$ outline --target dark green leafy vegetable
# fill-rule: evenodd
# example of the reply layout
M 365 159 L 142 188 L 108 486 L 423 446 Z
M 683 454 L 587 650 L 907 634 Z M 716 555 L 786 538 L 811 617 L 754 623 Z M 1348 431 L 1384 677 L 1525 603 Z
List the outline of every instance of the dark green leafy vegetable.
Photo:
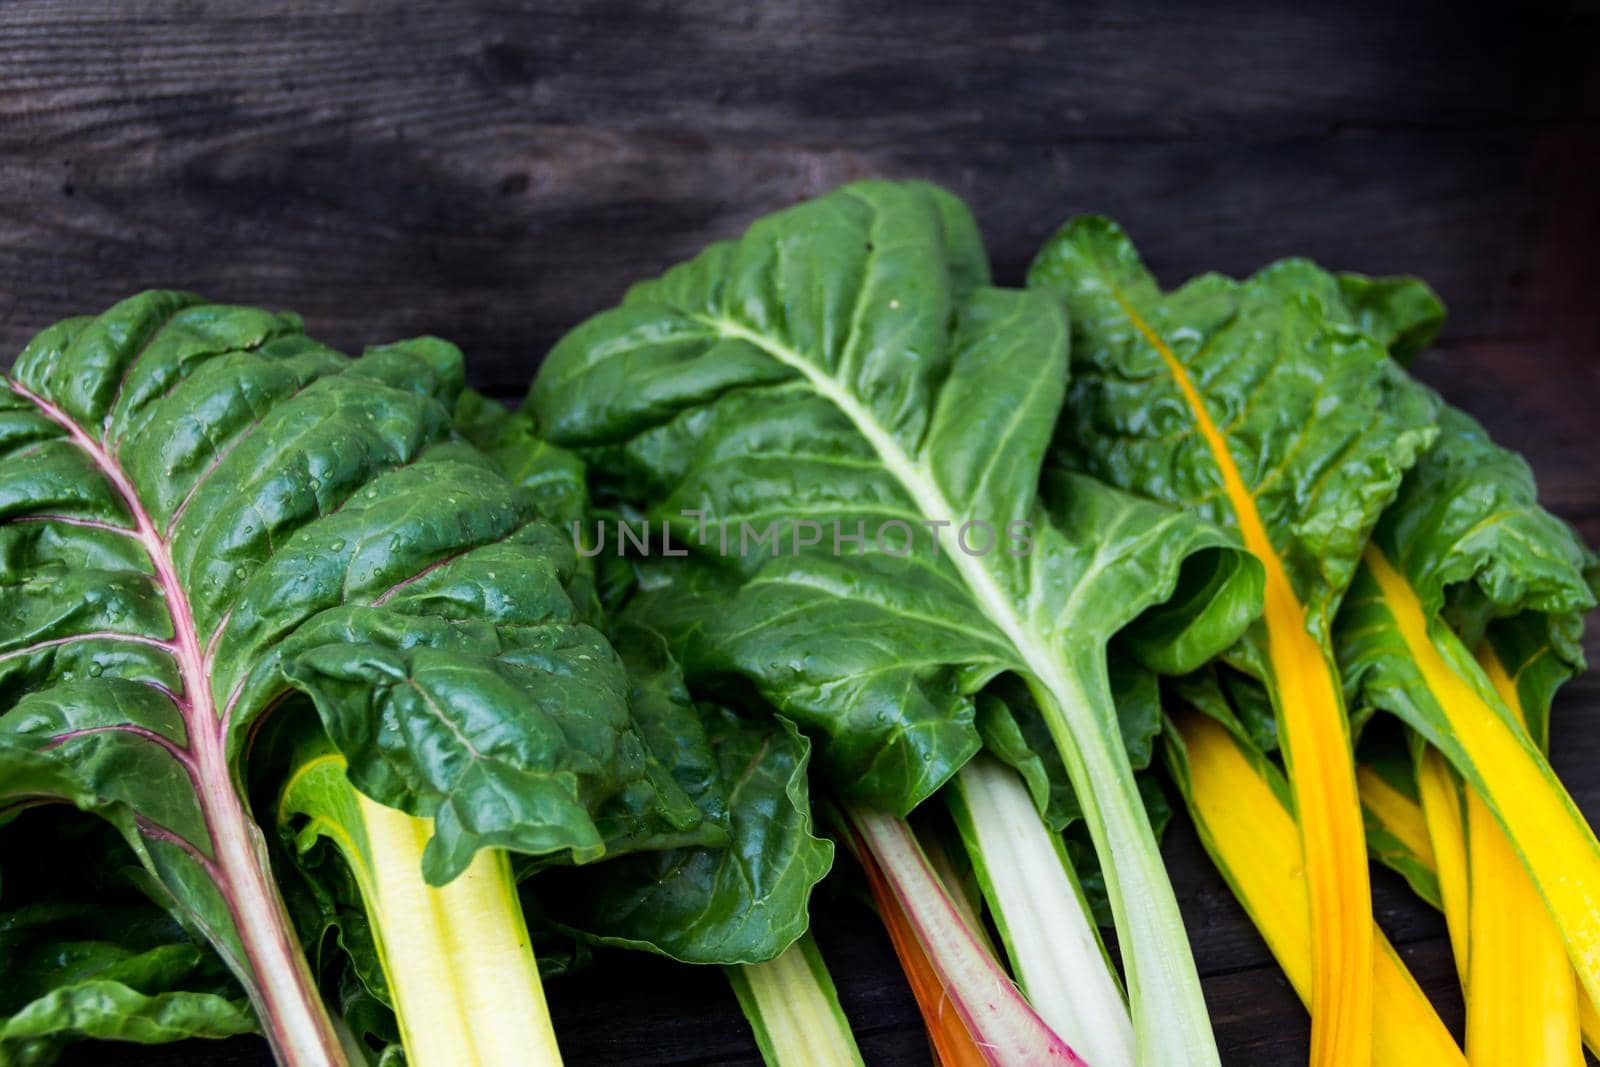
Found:
M 1265 569 L 1265 614 L 1227 659 L 1267 685 L 1290 767 L 1316 935 L 1316 976 L 1312 985 L 1313 1063 L 1366 1062 L 1371 1056 L 1373 941 L 1364 840 L 1342 690 L 1331 647 L 1331 624 L 1369 532 L 1415 458 L 1435 437 L 1432 399 L 1409 389 L 1385 345 L 1416 346 L 1436 327 L 1442 311 L 1420 283 L 1335 276 L 1301 259 L 1277 263 L 1242 281 L 1206 274 L 1168 293 L 1157 284 L 1120 228 L 1102 217 L 1072 220 L 1047 242 L 1030 269 L 1029 284 L 1058 296 L 1072 321 L 1073 382 L 1058 436 L 1058 459 L 1137 494 L 1184 507 L 1234 531 Z
M 832 845 L 813 835 L 806 774 L 810 743 L 785 720 L 750 721 L 721 706 L 693 700 L 661 636 L 622 614 L 608 629 L 628 672 L 630 713 L 647 748 L 704 815 L 704 827 L 721 832 L 699 843 L 633 839 L 608 841 L 607 862 L 589 867 L 551 869 L 525 883 L 542 920 L 595 943 L 647 949 L 689 962 L 735 964 L 773 959 L 805 931 L 809 893 L 831 866 Z M 541 439 L 528 415 L 511 413 L 470 393 L 457 410 L 457 427 L 487 453 L 551 521 L 584 523 L 588 510 L 586 471 L 578 457 Z
M 945 781 L 978 747 L 972 696 L 996 675 L 1013 670 L 1027 679 L 1067 763 L 1105 863 L 1145 1054 L 1164 1063 L 1209 1062 L 1216 1058 L 1178 917 L 1123 748 L 1105 674 L 1105 643 L 1135 620 L 1188 670 L 1233 641 L 1254 610 L 1260 572 L 1208 525 L 1069 475 L 1052 479 L 1039 499 L 1039 468 L 1063 399 L 1067 326 L 1056 302 L 1042 294 L 992 289 L 973 221 L 954 198 L 925 186 L 865 182 L 758 222 L 746 234 L 631 290 L 623 304 L 580 325 L 553 350 L 529 394 L 535 417 L 557 444 L 592 447 L 605 484 L 698 558 L 661 561 L 641 612 L 673 642 L 692 680 L 739 675 L 819 741 L 820 759 L 846 796 L 904 813 Z M 765 549 L 720 554 L 720 533 L 742 540 L 740 522 L 774 536 Z M 830 552 L 835 522 L 846 536 L 865 529 L 860 547 Z M 1178 593 L 1172 616 L 1145 613 Z
M 832 865 L 832 844 L 813 835 L 806 770 L 811 746 L 786 720 L 759 722 L 742 719 L 726 708 L 693 702 L 659 635 L 625 622 L 612 632 L 633 679 L 633 705 L 647 744 L 711 821 L 727 830 L 725 843 L 643 852 L 592 867 L 551 870 L 531 882 L 549 920 L 600 943 L 653 950 L 686 962 L 734 964 L 772 959 L 806 930 L 810 892 Z
M 480 453 L 457 440 L 451 424 L 463 377 L 459 351 L 428 339 L 374 349 L 354 361 L 306 337 L 296 318 L 157 291 L 46 330 L 20 356 L 0 391 L 0 782 L 0 808 L 60 799 L 114 822 L 183 920 L 201 930 L 241 981 L 279 1055 L 289 1064 L 341 1062 L 342 1054 L 284 915 L 260 835 L 239 792 L 239 758 L 258 719 L 296 685 L 311 693 L 358 786 L 382 802 L 434 821 L 426 872 L 438 882 L 464 869 L 483 845 L 597 856 L 606 838 L 599 809 L 625 795 L 621 813 L 690 834 L 701 816 L 629 730 L 624 669 L 599 633 L 585 622 L 574 549 Z

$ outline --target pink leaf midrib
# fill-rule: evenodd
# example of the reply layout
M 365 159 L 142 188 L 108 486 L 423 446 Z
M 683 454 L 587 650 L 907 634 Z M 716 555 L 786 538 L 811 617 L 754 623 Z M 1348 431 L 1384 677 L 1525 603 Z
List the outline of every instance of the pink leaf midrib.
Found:
M 208 869 L 230 913 L 263 1000 L 262 1021 L 280 1054 L 290 1063 L 340 1063 L 337 1041 L 303 964 L 296 957 L 295 939 L 257 843 L 259 835 L 245 813 L 225 753 L 225 724 L 218 716 L 192 607 L 176 572 L 169 546 L 120 463 L 67 412 L 11 377 L 5 384 L 63 430 L 115 489 L 136 526 L 134 532 L 152 562 L 173 626 L 173 638 L 167 644 L 177 664 L 181 685 L 179 708 L 185 723 L 188 744 L 182 747 L 192 759 L 199 806 L 212 843 L 213 863 Z
M 173 624 L 174 635 L 170 643 L 183 683 L 185 705 L 197 718 L 203 709 L 210 712 L 209 718 L 215 722 L 216 716 L 203 669 L 203 661 L 191 606 L 175 571 L 169 547 L 159 532 L 127 474 L 98 441 L 87 434 L 68 413 L 15 380 L 8 383 L 12 391 L 35 405 L 46 417 L 64 430 L 75 445 L 87 455 L 100 473 L 112 484 L 135 523 L 134 534 L 151 560 Z

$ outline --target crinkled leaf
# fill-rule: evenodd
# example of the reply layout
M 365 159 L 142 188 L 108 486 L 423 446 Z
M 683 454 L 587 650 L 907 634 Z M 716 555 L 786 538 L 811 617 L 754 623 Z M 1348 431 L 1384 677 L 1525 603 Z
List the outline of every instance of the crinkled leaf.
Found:
M 1073 382 L 1057 442 L 1064 463 L 1143 495 L 1193 507 L 1221 526 L 1238 529 L 1240 519 L 1223 473 L 1198 428 L 1196 414 L 1153 335 L 1182 367 L 1226 444 L 1232 462 L 1312 627 L 1323 640 L 1368 534 L 1404 474 L 1434 436 L 1432 399 L 1413 391 L 1389 359 L 1384 341 L 1422 337 L 1431 330 L 1416 315 L 1438 316 L 1437 304 L 1412 283 L 1342 279 L 1302 260 L 1283 260 L 1241 282 L 1208 273 L 1170 292 L 1162 291 L 1119 226 L 1101 217 L 1084 217 L 1071 221 L 1046 244 L 1030 270 L 1030 283 L 1060 295 L 1072 320 Z
M 635 707 L 660 709 L 653 715 L 641 714 L 641 730 L 653 752 L 713 822 L 726 828 L 727 840 L 719 845 L 651 851 L 589 868 L 547 872 L 532 883 L 544 914 L 555 922 L 599 943 L 649 949 L 691 963 L 748 963 L 773 958 L 805 931 L 810 893 L 831 866 L 832 844 L 813 835 L 806 772 L 810 746 L 793 726 L 780 718 L 764 723 L 745 720 L 725 708 L 693 703 L 660 637 L 638 625 L 623 624 L 615 638 L 633 676 Z
M 551 351 L 529 395 L 534 417 L 558 444 L 590 448 L 601 479 L 698 559 L 658 561 L 682 575 L 650 589 L 647 617 L 669 637 L 694 683 L 737 675 L 819 742 L 819 760 L 847 797 L 904 813 L 944 782 L 978 747 L 972 696 L 997 674 L 1016 670 L 1045 693 L 1059 745 L 1071 745 L 1099 792 L 1092 818 L 1112 861 L 1140 859 L 1139 882 L 1150 882 L 1153 847 L 1104 680 L 1106 643 L 1147 610 L 1198 584 L 1239 605 L 1192 631 L 1175 614 L 1150 623 L 1184 635 L 1184 657 L 1220 651 L 1255 611 L 1261 572 L 1236 555 L 1233 541 L 1196 517 L 1132 499 L 1085 478 L 1064 478 L 1041 500 L 1039 470 L 1065 395 L 1068 326 L 1057 302 L 1044 294 L 985 288 L 973 222 L 953 198 L 921 184 L 857 183 L 770 217 L 629 293 L 622 305 L 581 324 Z M 1185 1005 L 1163 1028 L 1147 1013 L 1150 1055 L 1209 1056 L 1196 983 L 1184 957 L 1157 959 L 1155 923 L 1123 942 Z M 1169 890 L 1142 884 L 1145 912 L 1177 924 Z
M 286 675 L 315 700 L 332 737 L 349 758 L 351 780 L 368 795 L 434 819 L 435 836 L 423 858 L 428 879 L 440 885 L 466 866 L 476 848 L 490 845 L 535 855 L 564 852 L 581 862 L 603 855 L 609 839 L 645 833 L 642 823 L 659 817 L 674 831 L 690 831 L 699 815 L 656 767 L 630 726 L 625 672 L 603 635 L 579 618 L 566 588 L 577 566 L 568 535 L 536 522 L 493 544 L 432 569 L 378 606 L 354 606 L 325 611 L 292 639 Z M 506 483 L 490 471 L 479 472 L 501 491 Z
M 925 187 L 863 184 L 756 223 L 748 234 L 632 290 L 620 308 L 591 319 L 556 346 L 530 393 L 534 413 L 559 443 L 626 445 L 626 458 L 597 473 L 619 485 L 649 486 L 645 518 L 674 524 L 675 542 L 694 544 L 703 524 L 681 510 L 698 509 L 710 532 L 698 552 L 732 577 L 698 576 L 685 588 L 708 593 L 702 639 L 684 647 L 690 673 L 744 672 L 780 710 L 822 739 L 821 759 L 849 793 L 904 811 L 929 793 L 977 748 L 970 691 L 1020 658 L 994 614 L 1014 614 L 998 597 L 1030 604 L 1029 629 L 1070 634 L 1092 647 L 1174 587 L 1183 558 L 1219 543 L 1204 529 L 1085 485 L 1075 517 L 1121 529 L 1125 537 L 1098 540 L 1102 553 L 1058 536 L 1035 499 L 1040 458 L 1060 404 L 1066 364 L 1064 324 L 1048 298 L 970 287 L 971 270 L 952 270 L 949 199 Z M 879 548 L 872 535 L 883 522 L 901 539 L 921 522 L 962 522 L 981 517 L 1000 540 L 1009 522 L 1033 522 L 1038 533 L 1031 559 L 1002 549 L 962 566 L 949 529 L 937 556 L 929 544 L 900 556 Z M 738 540 L 742 521 L 790 546 L 812 534 L 806 523 L 869 531 L 863 552 L 718 552 L 722 530 Z M 1109 591 L 1136 569 L 1146 581 L 1132 598 Z M 1090 601 L 1127 611 L 1079 611 Z M 692 613 L 672 604 L 674 622 Z
M 1550 699 L 1557 684 L 1581 668 L 1582 613 L 1594 604 L 1595 559 L 1570 528 L 1538 507 L 1531 473 L 1519 458 L 1493 444 L 1472 419 L 1446 408 L 1439 442 L 1423 457 L 1375 531 L 1335 629 L 1347 687 L 1360 706 L 1392 712 L 1414 730 L 1415 748 L 1436 747 L 1497 819 L 1549 910 L 1588 995 L 1600 996 L 1600 928 L 1593 902 L 1600 897 L 1600 843 L 1545 759 Z
M 1479 424 L 1460 411 L 1445 406 L 1440 416 L 1441 437 L 1407 478 L 1397 499 L 1374 531 L 1373 548 L 1406 582 L 1449 660 L 1458 661 L 1487 634 L 1509 660 L 1505 665 L 1522 686 L 1529 730 L 1541 741 L 1546 735 L 1550 698 L 1560 681 L 1582 669 L 1582 614 L 1594 605 L 1595 556 L 1567 524 L 1538 506 L 1532 473 L 1521 457 L 1492 443 Z M 1338 620 L 1339 658 L 1353 702 L 1393 711 L 1433 740 L 1451 732 L 1396 624 L 1395 616 L 1370 568 L 1364 567 Z M 1499 706 L 1486 680 L 1470 661 L 1455 664 L 1492 705 Z
M 661 636 L 625 620 L 611 632 L 628 670 L 630 711 L 648 752 L 698 808 L 697 842 L 680 833 L 676 842 L 660 833 L 637 832 L 608 842 L 607 859 L 628 851 L 638 854 L 588 870 L 552 871 L 529 881 L 524 895 L 541 919 L 595 942 L 645 948 L 693 962 L 747 962 L 774 957 L 805 930 L 809 893 L 831 865 L 832 844 L 812 835 L 805 770 L 810 744 L 787 722 L 761 724 L 743 721 L 725 709 L 695 704 Z M 546 484 L 576 470 L 577 489 L 560 497 L 574 504 L 575 522 L 583 518 L 583 468 L 571 454 L 539 440 L 527 418 L 513 415 L 501 423 L 519 423 L 513 432 L 501 431 L 489 454 L 522 485 Z
M 514 412 L 470 389 L 463 390 L 455 411 L 456 430 L 493 460 L 510 480 L 533 495 L 536 511 L 548 521 L 565 528 L 586 518 L 589 504 L 585 465 L 577 455 L 552 444 L 541 436 L 531 417 L 524 412 Z
M 264 996 L 239 931 L 256 930 L 254 953 L 285 953 L 264 844 L 237 794 L 237 757 L 260 715 L 291 691 L 289 678 L 311 690 L 362 783 L 382 801 L 441 821 L 429 873 L 446 878 L 483 844 L 584 851 L 599 846 L 592 809 L 641 774 L 643 749 L 628 727 L 622 666 L 576 612 L 563 581 L 575 571 L 572 547 L 482 455 L 455 439 L 450 419 L 463 383 L 460 352 L 431 338 L 373 349 L 354 361 L 306 337 L 297 318 L 156 291 L 45 330 L 19 357 L 0 391 L 0 720 L 0 807 L 41 796 L 60 798 L 115 822 L 174 908 L 211 940 L 253 996 Z M 321 1013 L 300 976 L 270 994 L 300 999 L 314 1021 Z M 328 1028 L 279 1034 L 273 1039 L 329 1045 Z M 263 918 L 235 928 L 229 901 Z M 304 965 L 290 957 L 270 973 L 303 976 Z
M 1433 341 L 1444 321 L 1445 310 L 1437 295 L 1422 281 L 1413 277 L 1376 278 L 1347 273 L 1338 276 L 1339 296 L 1354 325 L 1386 347 L 1394 358 L 1403 364 Z

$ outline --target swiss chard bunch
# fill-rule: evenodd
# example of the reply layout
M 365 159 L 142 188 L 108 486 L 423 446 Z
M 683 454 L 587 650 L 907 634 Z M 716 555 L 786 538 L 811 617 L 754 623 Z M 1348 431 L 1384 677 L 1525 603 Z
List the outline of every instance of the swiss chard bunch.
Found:
M 1313 938 L 1313 1063 L 1367 1062 L 1371 1053 L 1374 947 L 1363 834 L 1341 678 L 1333 656 L 1332 622 L 1377 516 L 1398 490 L 1401 477 L 1436 435 L 1432 402 L 1406 388 L 1377 332 L 1392 326 L 1413 341 L 1428 336 L 1438 308 L 1420 287 L 1329 274 L 1304 261 L 1284 260 L 1242 281 L 1207 274 L 1167 293 L 1158 286 L 1119 227 L 1103 218 L 1073 219 L 1044 245 L 1029 274 L 1030 285 L 1059 298 L 1072 321 L 1074 380 L 1057 442 L 1057 460 L 1136 493 L 1188 509 L 1233 531 L 1265 570 L 1265 614 L 1226 658 L 1265 686 L 1285 754 L 1303 848 Z
M 245 762 L 269 711 L 299 747 L 283 803 L 309 818 L 305 836 L 338 835 L 379 936 L 358 972 L 430 994 L 398 1007 L 412 1063 L 511 1062 L 557 1058 L 511 874 L 512 855 L 579 864 L 623 851 L 727 844 L 736 819 L 691 792 L 672 723 L 665 727 L 594 617 L 592 585 L 567 533 L 543 520 L 538 494 L 516 484 L 456 430 L 463 364 L 455 348 L 430 338 L 373 349 L 353 360 L 307 337 L 293 316 L 211 304 L 184 294 L 150 293 L 47 330 L 17 359 L 0 395 L 0 822 L 49 817 L 50 804 L 68 804 L 108 819 L 145 872 L 138 887 L 206 940 L 238 981 L 279 1058 L 288 1063 L 343 1063 L 345 1055 L 291 925 L 245 791 Z M 803 929 L 804 890 L 773 925 L 747 934 L 740 952 L 774 954 Z M 158 1032 L 134 1024 L 144 1005 L 129 1000 L 123 1035 L 154 1040 Z M 480 1018 L 484 989 L 510 1010 Z M 696 722 L 693 743 L 703 755 L 711 729 Z M 812 849 L 812 882 L 827 862 Z
M 1543 758 L 1552 691 L 1580 667 L 1581 614 L 1594 605 L 1593 556 L 1568 527 L 1538 507 L 1528 467 L 1406 374 L 1401 365 L 1437 332 L 1444 310 L 1422 282 L 1333 274 L 1299 259 L 1274 264 L 1242 281 L 1207 274 L 1169 292 L 1158 287 L 1119 228 L 1102 218 L 1072 220 L 1040 251 L 1029 282 L 1059 295 L 1073 320 L 1074 384 L 1057 440 L 1057 460 L 1231 526 L 1266 567 L 1266 611 L 1260 623 L 1208 670 L 1170 685 L 1167 758 L 1203 840 L 1313 1014 L 1312 1063 L 1462 1063 L 1458 1049 L 1371 918 L 1364 841 L 1446 911 L 1468 995 L 1468 1055 L 1473 1062 L 1576 1062 L 1580 1024 L 1594 1034 L 1597 841 Z M 1402 744 L 1380 723 L 1357 770 L 1351 742 L 1378 710 L 1392 712 L 1409 728 Z M 1505 915 L 1528 914 L 1510 937 Z
M 903 815 L 952 777 L 981 747 L 974 698 L 995 677 L 1013 673 L 1028 688 L 1069 773 L 1101 862 L 1124 956 L 1135 1033 L 1144 1063 L 1208 1063 L 1216 1056 L 1181 922 L 1129 762 L 1106 670 L 1111 638 L 1159 670 L 1192 670 L 1235 640 L 1259 606 L 1260 568 L 1223 533 L 1189 515 L 1129 497 L 1081 475 L 1039 476 L 1065 393 L 1068 323 L 1048 294 L 993 288 L 974 223 L 960 202 L 928 186 L 862 183 L 757 222 L 746 234 L 631 290 L 622 304 L 578 327 L 552 350 L 528 397 L 541 427 L 559 444 L 589 447 L 603 489 L 692 555 L 663 561 L 645 577 L 644 616 L 671 641 L 693 683 L 740 680 L 815 737 L 829 778 L 851 803 Z

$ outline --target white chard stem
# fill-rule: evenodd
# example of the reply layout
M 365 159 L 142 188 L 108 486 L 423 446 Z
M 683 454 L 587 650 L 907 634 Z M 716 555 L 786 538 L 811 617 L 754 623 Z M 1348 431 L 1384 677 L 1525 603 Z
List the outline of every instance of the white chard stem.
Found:
M 1131 1067 L 1137 1060 L 1131 1019 L 1118 979 L 1107 958 L 1060 837 L 1045 825 L 1019 775 L 990 756 L 979 755 L 963 767 L 946 793 L 1014 971 L 1036 1012 L 1094 1067 Z

